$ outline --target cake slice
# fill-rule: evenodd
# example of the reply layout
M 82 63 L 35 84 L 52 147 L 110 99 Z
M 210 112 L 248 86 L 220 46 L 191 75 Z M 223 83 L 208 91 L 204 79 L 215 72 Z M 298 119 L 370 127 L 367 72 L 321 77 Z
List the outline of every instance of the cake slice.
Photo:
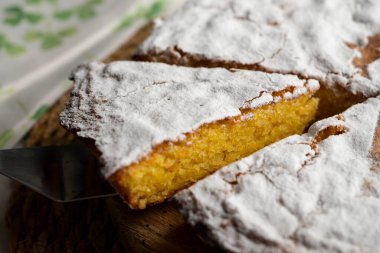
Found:
M 380 129 L 378 125 L 378 118 L 380 111 L 380 98 L 372 98 L 364 103 L 355 105 L 342 114 L 314 123 L 306 134 L 292 136 L 275 143 L 251 155 L 223 168 L 212 175 L 175 195 L 175 199 L 179 205 L 179 209 L 189 223 L 198 229 L 207 242 L 211 242 L 229 252 L 371 252 L 380 252 L 380 172 L 379 157 Z
M 75 85 L 65 110 L 60 115 L 60 122 L 64 127 L 78 136 L 90 141 L 104 164 L 103 173 L 124 199 L 133 208 L 144 208 L 148 205 L 161 202 L 175 193 L 218 169 L 247 155 L 273 142 L 290 135 L 303 132 L 305 128 L 314 118 L 319 100 L 312 96 L 320 88 L 316 80 L 302 80 L 293 75 L 270 74 L 252 71 L 180 67 L 157 63 L 131 62 L 126 61 L 108 64 L 94 63 L 79 66 L 71 75 Z
M 135 58 L 148 61 L 157 61 L 180 65 L 198 67 L 219 67 L 258 70 L 270 73 L 286 73 L 319 80 L 322 87 L 316 95 L 321 99 L 318 118 L 324 118 L 343 111 L 353 104 L 364 101 L 368 97 L 380 94 L 380 18 L 380 0 L 334 0 L 330 1 L 310 0 L 297 1 L 279 0 L 227 0 L 223 1 L 213 0 L 188 0 L 183 7 L 165 20 L 160 19 L 156 21 L 154 30 L 137 52 Z

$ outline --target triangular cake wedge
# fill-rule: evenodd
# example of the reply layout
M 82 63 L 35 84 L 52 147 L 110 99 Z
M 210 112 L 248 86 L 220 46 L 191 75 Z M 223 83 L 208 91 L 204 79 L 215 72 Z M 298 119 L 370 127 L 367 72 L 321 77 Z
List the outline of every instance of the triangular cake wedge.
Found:
M 294 75 L 269 74 L 253 71 L 180 67 L 157 63 L 131 62 L 126 61 L 108 64 L 94 63 L 79 66 L 72 75 L 75 85 L 66 108 L 60 115 L 61 125 L 81 138 L 92 140 L 104 165 L 103 173 L 132 208 L 145 208 L 146 205 L 160 202 L 225 165 L 235 161 L 273 142 L 293 134 L 302 133 L 315 116 L 318 100 L 311 97 L 320 86 L 316 80 L 302 80 Z
M 329 1 L 311 0 L 296 1 L 280 0 L 227 0 L 223 1 L 213 0 L 187 0 L 183 7 L 166 19 L 158 19 L 151 34 L 141 46 L 136 55 L 136 59 L 164 62 L 179 65 L 199 67 L 219 67 L 258 70 L 270 73 L 290 73 L 319 80 L 323 88 L 316 94 L 321 100 L 318 118 L 324 118 L 343 111 L 353 104 L 364 101 L 368 97 L 380 95 L 380 0 L 333 0 Z
M 342 114 L 314 123 L 306 134 L 292 136 L 275 143 L 239 161 L 225 167 L 189 188 L 178 193 L 175 197 L 186 220 L 200 231 L 203 236 L 228 252 L 376 252 L 380 250 L 380 167 L 379 162 L 380 132 L 378 122 L 380 110 L 380 99 L 372 98 L 361 104 L 357 104 Z

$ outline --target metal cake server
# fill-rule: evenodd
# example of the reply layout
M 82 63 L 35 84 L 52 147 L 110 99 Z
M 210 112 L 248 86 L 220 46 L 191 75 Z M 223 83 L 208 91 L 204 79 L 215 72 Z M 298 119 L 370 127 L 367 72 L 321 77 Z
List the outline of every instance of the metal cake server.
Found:
M 76 144 L 74 145 L 51 147 L 25 148 L 4 150 L 0 150 L 0 173 L 10 178 L 15 180 L 52 200 L 59 202 L 68 202 L 96 198 L 116 195 L 114 190 L 99 173 L 99 162 L 84 145 Z

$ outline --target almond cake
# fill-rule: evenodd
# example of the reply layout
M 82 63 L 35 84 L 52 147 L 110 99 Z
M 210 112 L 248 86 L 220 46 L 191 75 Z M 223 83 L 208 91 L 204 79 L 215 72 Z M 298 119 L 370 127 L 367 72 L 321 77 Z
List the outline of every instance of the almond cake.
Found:
M 314 119 L 319 100 L 312 97 L 319 87 L 317 80 L 302 80 L 294 75 L 270 74 L 260 72 L 241 70 L 231 71 L 220 68 L 192 68 L 175 66 L 159 63 L 130 62 L 126 61 L 107 64 L 95 63 L 79 66 L 73 73 L 74 89 L 64 111 L 60 115 L 61 125 L 78 136 L 91 141 L 104 166 L 103 173 L 132 208 L 144 208 L 149 204 L 161 202 L 178 191 L 215 171 L 221 167 L 237 160 L 273 142 L 293 134 L 302 133 L 307 125 Z

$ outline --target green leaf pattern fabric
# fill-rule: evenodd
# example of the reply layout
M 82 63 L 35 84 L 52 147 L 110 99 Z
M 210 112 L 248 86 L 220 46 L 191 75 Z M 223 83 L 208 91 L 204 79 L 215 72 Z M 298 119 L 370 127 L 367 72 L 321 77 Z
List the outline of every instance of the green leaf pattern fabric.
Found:
M 61 0 L 1 0 L 0 5 L 0 77 L 0 140 L 0 148 L 8 148 L 15 144 L 48 109 L 51 104 L 72 84 L 66 80 L 71 70 L 80 63 L 100 59 L 122 43 L 140 26 L 163 13 L 169 5 L 178 5 L 182 0 L 77 0 L 73 1 Z

